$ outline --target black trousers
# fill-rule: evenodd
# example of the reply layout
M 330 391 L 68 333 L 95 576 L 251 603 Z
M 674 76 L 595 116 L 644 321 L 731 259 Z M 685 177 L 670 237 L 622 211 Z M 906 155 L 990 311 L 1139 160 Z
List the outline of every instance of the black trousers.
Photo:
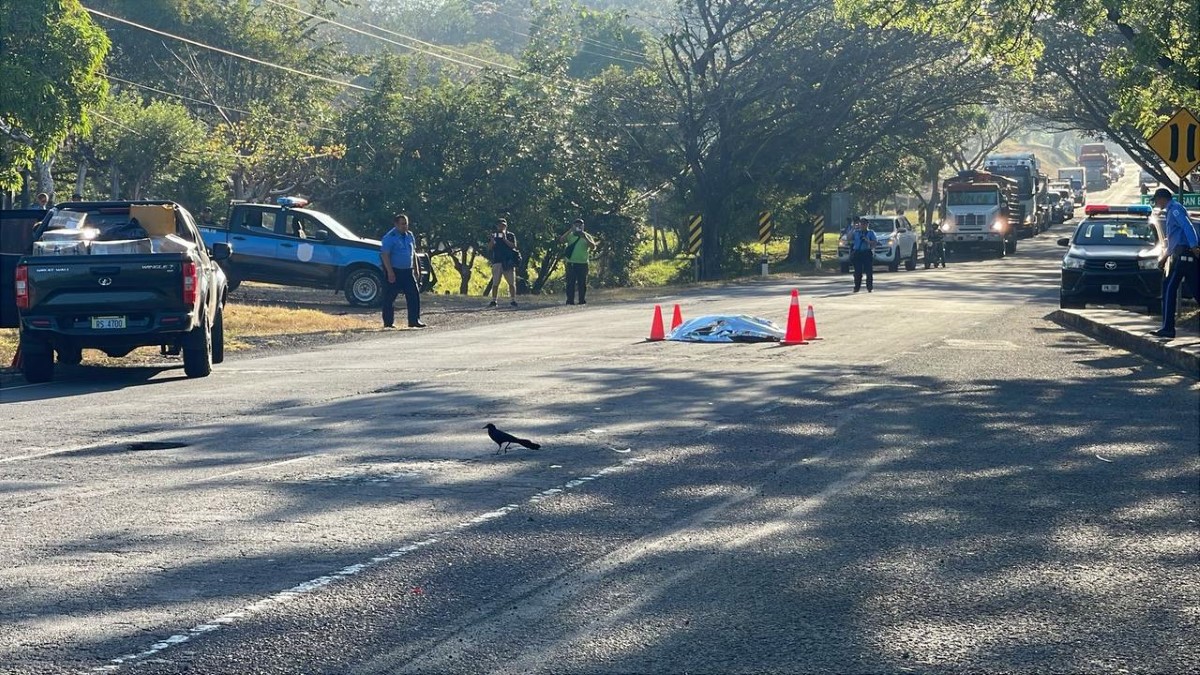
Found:
M 853 266 L 854 290 L 857 291 L 861 288 L 864 273 L 866 278 L 866 286 L 869 291 L 873 288 L 873 252 L 869 250 L 867 251 L 856 251 L 851 253 L 851 261 Z
M 394 325 L 394 303 L 398 295 L 402 292 L 405 297 L 409 326 L 419 322 L 420 314 L 420 298 L 417 285 L 411 269 L 395 269 L 396 282 L 385 284 L 382 308 L 382 318 L 385 326 Z
M 588 263 L 582 263 L 566 262 L 566 294 L 567 302 L 571 304 L 575 303 L 576 295 L 578 295 L 578 301 L 582 304 L 586 302 L 585 298 L 588 269 Z

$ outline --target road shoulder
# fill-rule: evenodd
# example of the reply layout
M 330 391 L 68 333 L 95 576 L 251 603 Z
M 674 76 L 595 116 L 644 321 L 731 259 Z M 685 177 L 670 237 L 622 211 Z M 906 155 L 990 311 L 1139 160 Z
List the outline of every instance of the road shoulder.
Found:
M 1200 334 L 1188 328 L 1181 327 L 1177 329 L 1177 337 L 1172 340 L 1163 340 L 1149 334 L 1160 326 L 1158 318 L 1114 309 L 1094 309 L 1074 310 L 1060 309 L 1051 313 L 1047 318 L 1059 324 L 1090 336 L 1100 341 L 1172 367 L 1193 378 L 1200 379 Z

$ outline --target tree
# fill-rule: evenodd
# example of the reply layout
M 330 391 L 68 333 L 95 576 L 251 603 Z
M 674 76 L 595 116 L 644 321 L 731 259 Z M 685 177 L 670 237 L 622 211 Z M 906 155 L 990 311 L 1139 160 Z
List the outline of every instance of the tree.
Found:
M 4 133 L 0 146 L 0 186 L 11 189 L 20 183 L 20 170 L 29 167 L 35 158 L 40 162 L 39 188 L 53 195 L 54 187 L 50 174 L 50 158 L 70 132 L 87 129 L 89 108 L 101 102 L 106 90 L 105 79 L 99 74 L 110 45 L 107 36 L 91 19 L 77 0 L 0 0 L 0 83 L 0 132 Z

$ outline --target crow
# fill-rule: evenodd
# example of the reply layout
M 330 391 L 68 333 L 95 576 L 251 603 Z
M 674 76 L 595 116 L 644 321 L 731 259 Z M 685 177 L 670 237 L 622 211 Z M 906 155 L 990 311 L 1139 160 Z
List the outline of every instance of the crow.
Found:
M 535 450 L 540 449 L 541 445 L 529 440 L 516 437 L 499 429 L 494 424 L 490 423 L 484 426 L 491 440 L 497 443 L 498 447 L 496 454 L 500 454 L 502 449 L 506 454 L 508 448 L 511 444 L 515 443 L 530 449 Z

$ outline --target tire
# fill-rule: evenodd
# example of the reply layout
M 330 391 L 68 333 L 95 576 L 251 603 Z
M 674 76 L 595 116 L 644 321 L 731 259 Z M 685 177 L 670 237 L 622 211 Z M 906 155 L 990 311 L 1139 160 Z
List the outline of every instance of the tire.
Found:
M 353 271 L 348 275 L 344 289 L 345 298 L 352 306 L 369 307 L 378 306 L 382 301 L 384 286 L 384 280 L 382 274 L 375 270 L 363 268 Z
M 219 307 L 215 316 L 211 332 L 212 350 L 212 364 L 221 364 L 224 360 L 224 345 L 223 322 L 223 309 Z
M 850 271 L 850 265 L 848 264 L 840 264 L 840 270 L 841 274 L 848 274 Z
M 49 345 L 24 342 L 20 343 L 21 356 L 21 371 L 26 381 L 30 383 L 44 383 L 52 380 L 54 371 L 54 353 Z
M 1016 253 L 1017 249 L 1018 242 L 1014 239 L 1005 243 L 1005 253 L 1008 255 L 1012 255 Z
M 190 378 L 199 378 L 208 376 L 211 372 L 213 361 L 213 349 L 212 330 L 207 321 L 207 317 L 202 315 L 200 325 L 195 328 L 184 338 L 183 352 L 184 369 L 186 376 Z
M 65 346 L 57 350 L 57 361 L 59 364 L 72 366 L 79 365 L 82 361 L 82 348 L 73 346 Z
M 914 242 L 910 256 L 905 260 L 905 267 L 906 271 L 912 271 L 916 269 L 917 265 L 917 247 Z
M 892 260 L 892 261 L 888 263 L 887 268 L 889 272 L 896 272 L 899 270 L 900 260 L 900 253 L 898 245 Z
M 1078 301 L 1065 299 L 1060 294 L 1060 301 L 1059 305 L 1061 309 L 1084 309 L 1087 303 Z

